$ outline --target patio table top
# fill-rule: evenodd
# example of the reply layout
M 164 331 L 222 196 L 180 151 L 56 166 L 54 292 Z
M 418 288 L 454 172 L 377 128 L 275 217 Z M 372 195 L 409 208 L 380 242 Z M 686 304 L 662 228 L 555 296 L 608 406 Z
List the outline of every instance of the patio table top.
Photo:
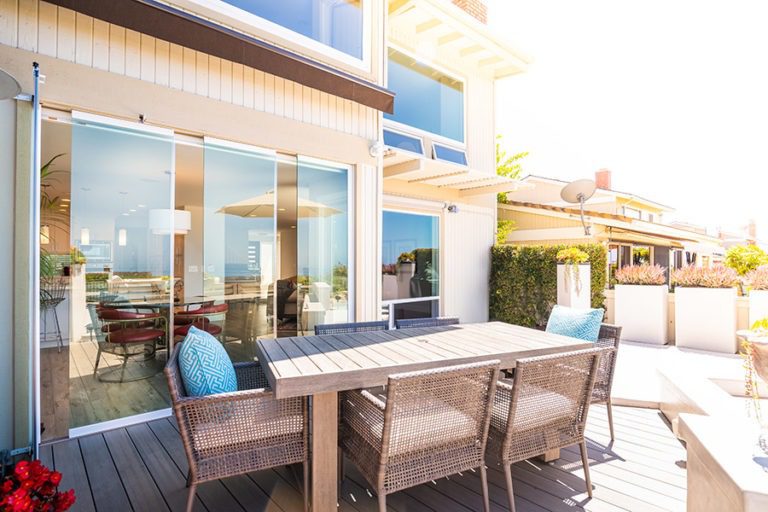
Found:
M 386 384 L 388 376 L 392 374 L 499 358 L 502 368 L 513 368 L 518 359 L 593 347 L 586 341 L 501 322 L 484 323 L 329 335 L 264 339 L 256 341 L 258 354 L 277 399 L 364 388 Z

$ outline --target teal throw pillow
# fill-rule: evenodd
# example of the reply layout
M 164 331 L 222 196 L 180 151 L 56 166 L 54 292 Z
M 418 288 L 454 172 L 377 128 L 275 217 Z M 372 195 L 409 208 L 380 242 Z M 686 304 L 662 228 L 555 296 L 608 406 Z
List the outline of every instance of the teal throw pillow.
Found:
M 604 315 L 604 309 L 588 309 L 572 308 L 556 305 L 551 312 L 546 328 L 547 332 L 568 336 L 594 342 L 598 340 L 600 328 Z
M 189 331 L 183 342 L 179 351 L 179 364 L 182 381 L 189 396 L 200 396 L 237 391 L 237 382 L 234 367 L 226 351 L 220 342 L 210 334 L 193 326 Z

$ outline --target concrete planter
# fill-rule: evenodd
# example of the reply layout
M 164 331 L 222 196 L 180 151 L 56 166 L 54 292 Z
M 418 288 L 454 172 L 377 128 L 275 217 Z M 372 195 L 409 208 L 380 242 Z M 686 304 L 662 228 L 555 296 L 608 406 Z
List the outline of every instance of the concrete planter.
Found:
M 757 321 L 762 319 L 768 317 L 768 290 L 752 290 L 749 294 L 749 329 Z
M 591 307 L 590 268 L 590 264 L 578 264 L 575 273 L 572 265 L 557 264 L 557 304 L 562 306 L 587 309 Z
M 668 313 L 668 287 L 664 285 L 615 285 L 615 323 L 622 327 L 622 339 L 658 345 L 667 345 Z
M 737 328 L 736 305 L 737 290 L 733 288 L 696 288 L 676 287 L 675 292 L 675 328 L 676 346 L 723 353 L 737 353 L 737 340 L 735 334 Z

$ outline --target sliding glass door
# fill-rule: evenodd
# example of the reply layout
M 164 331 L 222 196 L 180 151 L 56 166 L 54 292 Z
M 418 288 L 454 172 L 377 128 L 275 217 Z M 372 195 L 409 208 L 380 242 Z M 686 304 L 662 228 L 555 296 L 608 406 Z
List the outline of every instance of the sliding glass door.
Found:
M 172 284 L 171 254 L 172 248 L 174 143 L 171 132 L 134 123 L 120 122 L 74 112 L 69 120 L 45 120 L 42 130 L 43 191 L 41 242 L 41 417 L 44 440 L 65 437 L 73 429 L 169 407 L 168 394 L 162 371 L 169 344 L 168 330 Z

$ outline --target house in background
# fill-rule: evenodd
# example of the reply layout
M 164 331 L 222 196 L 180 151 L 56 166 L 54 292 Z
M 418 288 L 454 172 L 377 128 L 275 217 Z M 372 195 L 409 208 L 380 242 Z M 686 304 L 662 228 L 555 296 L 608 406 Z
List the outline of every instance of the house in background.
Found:
M 165 323 L 176 333 L 175 314 L 206 304 L 216 307 L 202 325 L 213 324 L 234 361 L 254 358 L 255 339 L 309 333 L 315 324 L 455 314 L 465 322 L 487 321 L 489 259 L 496 226 L 496 192 L 517 190 L 519 182 L 495 175 L 494 81 L 525 71 L 526 59 L 485 27 L 486 8 L 480 0 L 299 0 L 288 2 L 244 2 L 225 0 L 112 1 L 58 0 L 12 0 L 0 2 L 0 67 L 18 79 L 25 93 L 33 92 L 32 64 L 37 61 L 46 80 L 40 89 L 40 132 L 34 139 L 35 110 L 28 94 L 0 103 L 0 157 L 1 263 L 15 281 L 0 292 L 0 449 L 24 447 L 170 415 L 168 392 L 161 370 L 175 337 L 156 333 Z M 103 310 L 123 307 L 160 316 L 123 333 L 134 354 L 124 357 L 101 351 L 112 331 Z M 36 222 L 35 152 L 59 174 L 43 183 L 47 202 Z M 37 249 L 57 268 L 38 282 L 34 265 Z
M 686 229 L 667 223 L 667 216 L 675 210 L 668 206 L 628 193 L 611 189 L 611 171 L 602 169 L 595 174 L 596 192 L 585 204 L 585 219 L 591 230 L 590 235 L 585 235 L 578 206 L 563 201 L 559 193 L 568 182 L 533 175 L 522 178 L 522 182 L 535 187 L 519 191 L 505 204 L 499 204 L 499 219 L 514 221 L 514 229 L 507 237 L 506 243 L 523 245 L 591 243 L 602 243 L 608 251 L 608 285 L 612 286 L 615 271 L 623 266 L 650 263 L 669 268 L 677 268 L 690 264 L 707 266 L 722 260 L 724 253 L 719 239 L 701 231 Z

